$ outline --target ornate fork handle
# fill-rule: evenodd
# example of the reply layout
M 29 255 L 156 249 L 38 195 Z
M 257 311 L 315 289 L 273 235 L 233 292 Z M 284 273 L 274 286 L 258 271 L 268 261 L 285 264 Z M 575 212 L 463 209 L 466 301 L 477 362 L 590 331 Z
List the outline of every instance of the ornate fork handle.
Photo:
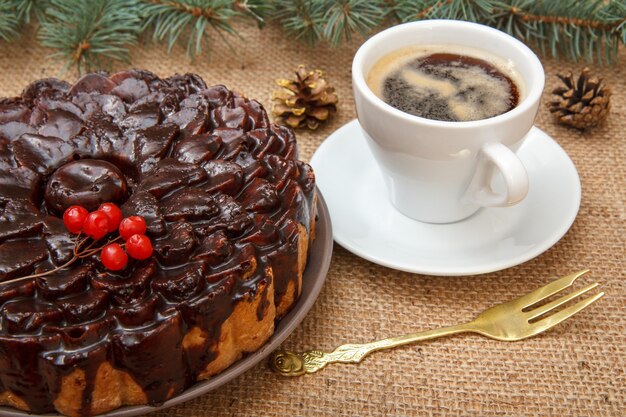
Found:
M 366 356 L 375 351 L 389 349 L 408 344 L 464 332 L 475 331 L 471 323 L 459 325 L 389 338 L 363 344 L 346 344 L 340 346 L 330 353 L 314 350 L 297 353 L 283 350 L 275 351 L 270 358 L 270 365 L 273 370 L 285 376 L 298 376 L 319 371 L 330 363 L 358 363 Z
M 296 376 L 316 372 L 332 362 L 357 363 L 373 351 L 392 348 L 412 343 L 464 332 L 471 332 L 502 341 L 516 341 L 535 336 L 555 326 L 586 308 L 603 296 L 604 292 L 597 293 L 565 308 L 555 311 L 559 307 L 564 305 L 597 287 L 598 283 L 591 284 L 546 303 L 540 304 L 572 285 L 580 276 L 586 274 L 589 270 L 584 270 L 563 277 L 518 298 L 492 307 L 482 312 L 470 323 L 395 337 L 364 344 L 347 344 L 339 347 L 330 353 L 313 350 L 299 354 L 286 351 L 276 351 L 271 358 L 270 365 L 274 371 L 286 376 Z

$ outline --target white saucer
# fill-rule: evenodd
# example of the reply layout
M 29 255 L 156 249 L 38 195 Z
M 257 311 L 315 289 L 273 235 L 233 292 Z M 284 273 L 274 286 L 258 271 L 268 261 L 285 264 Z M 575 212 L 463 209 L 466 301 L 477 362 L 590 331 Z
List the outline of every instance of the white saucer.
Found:
M 540 129 L 534 128 L 518 152 L 528 172 L 530 184 L 528 196 L 519 204 L 505 208 L 484 208 L 469 218 L 456 223 L 439 225 L 418 222 L 402 215 L 391 205 L 378 167 L 366 143 L 356 119 L 331 134 L 316 151 L 311 162 L 316 174 L 316 182 L 327 202 L 333 227 L 333 240 L 356 255 L 378 264 L 403 271 L 432 275 L 473 275 L 497 271 L 523 263 L 541 254 L 553 245 L 568 231 L 578 212 L 581 196 L 580 180 L 574 164 L 562 148 Z

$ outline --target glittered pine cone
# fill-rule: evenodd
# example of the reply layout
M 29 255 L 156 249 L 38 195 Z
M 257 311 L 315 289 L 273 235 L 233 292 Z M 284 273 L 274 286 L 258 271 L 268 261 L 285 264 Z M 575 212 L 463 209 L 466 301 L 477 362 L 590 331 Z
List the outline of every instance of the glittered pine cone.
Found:
M 555 120 L 561 124 L 583 130 L 598 126 L 606 120 L 610 109 L 610 102 L 611 90 L 607 87 L 602 78 L 592 77 L 589 68 L 584 68 L 576 81 L 571 71 L 567 75 L 557 74 L 564 84 L 553 90 L 554 98 L 547 105 Z
M 273 93 L 272 98 L 274 102 L 272 111 L 278 123 L 296 128 L 305 126 L 314 130 L 336 112 L 338 99 L 333 87 L 322 77 L 323 73 L 319 70 L 308 71 L 304 65 L 299 65 L 295 73 L 296 80 L 278 79 L 277 84 L 282 88 Z

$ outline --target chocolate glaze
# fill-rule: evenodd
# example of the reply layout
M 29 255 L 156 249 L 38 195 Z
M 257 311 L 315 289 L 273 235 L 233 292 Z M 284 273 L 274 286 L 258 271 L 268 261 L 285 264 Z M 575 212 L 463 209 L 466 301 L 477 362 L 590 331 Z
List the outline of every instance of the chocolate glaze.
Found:
M 127 185 L 125 177 L 119 169 L 109 161 L 84 159 L 71 162 L 60 167 L 51 175 L 47 182 L 44 195 L 48 212 L 60 215 L 68 208 L 73 205 L 79 205 L 90 211 L 96 210 L 103 202 L 111 202 L 117 204 L 124 202 L 127 194 Z
M 73 244 L 59 217 L 67 206 L 78 203 L 93 211 L 103 200 L 120 204 L 124 215 L 144 215 L 155 250 L 150 260 L 130 262 L 124 270 L 114 273 L 104 269 L 96 256 L 79 261 L 67 269 L 45 277 L 0 287 L 0 393 L 8 389 L 25 401 L 33 413 L 54 411 L 53 402 L 61 389 L 61 379 L 79 368 L 84 371 L 86 380 L 81 413 L 89 415 L 95 375 L 104 361 L 128 373 L 143 389 L 150 404 L 158 404 L 186 389 L 215 356 L 221 326 L 239 301 L 262 292 L 257 318 L 262 319 L 268 303 L 268 285 L 273 278 L 277 304 L 291 282 L 297 283 L 298 224 L 310 229 L 315 180 L 310 166 L 298 161 L 295 138 L 290 129 L 271 124 L 262 106 L 221 86 L 207 87 L 199 75 L 189 74 L 162 79 L 146 71 L 132 70 L 108 76 L 102 73 L 87 74 L 73 85 L 55 79 L 39 80 L 27 87 L 19 98 L 0 99 L 0 281 L 50 269 L 70 259 Z M 196 325 L 208 335 L 203 346 L 183 351 L 182 339 Z

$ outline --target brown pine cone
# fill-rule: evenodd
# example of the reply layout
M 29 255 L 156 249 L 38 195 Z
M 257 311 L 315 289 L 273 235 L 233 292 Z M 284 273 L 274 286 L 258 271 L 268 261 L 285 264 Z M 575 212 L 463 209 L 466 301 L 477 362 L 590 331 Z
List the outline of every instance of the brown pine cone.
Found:
M 589 68 L 584 68 L 576 81 L 571 71 L 567 75 L 557 74 L 565 85 L 555 88 L 552 92 L 555 96 L 547 105 L 555 120 L 561 124 L 583 130 L 598 126 L 606 121 L 610 108 L 611 89 L 607 87 L 602 78 L 591 77 Z
M 300 65 L 296 71 L 296 80 L 281 79 L 276 82 L 282 88 L 274 92 L 272 96 L 274 103 L 272 111 L 277 118 L 277 122 L 295 128 L 306 126 L 310 129 L 315 129 L 337 111 L 338 98 L 333 89 L 322 76 L 323 74 L 321 70 L 307 71 L 305 65 Z

